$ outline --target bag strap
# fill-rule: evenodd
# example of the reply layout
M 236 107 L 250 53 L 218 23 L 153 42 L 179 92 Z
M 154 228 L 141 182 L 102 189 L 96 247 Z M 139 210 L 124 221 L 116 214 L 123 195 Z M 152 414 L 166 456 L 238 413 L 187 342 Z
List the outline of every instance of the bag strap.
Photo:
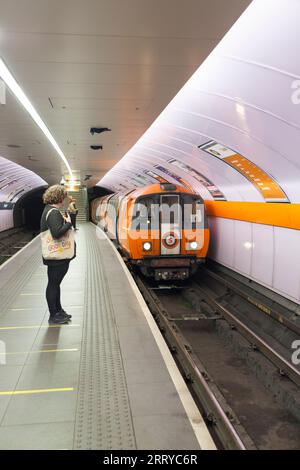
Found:
M 59 210 L 53 207 L 47 212 L 46 217 L 46 223 L 48 218 L 48 217 L 50 213 L 54 210 Z

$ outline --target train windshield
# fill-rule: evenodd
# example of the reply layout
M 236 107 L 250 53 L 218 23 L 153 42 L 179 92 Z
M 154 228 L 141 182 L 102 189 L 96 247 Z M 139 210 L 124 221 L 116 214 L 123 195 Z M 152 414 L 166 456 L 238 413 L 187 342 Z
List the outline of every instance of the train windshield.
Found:
M 181 226 L 186 229 L 190 229 L 194 230 L 204 228 L 205 219 L 204 212 L 204 205 L 202 199 L 188 194 L 156 194 L 139 199 L 134 206 L 132 220 L 132 229 L 137 230 L 142 230 L 159 229 L 161 223 L 168 223 L 174 225 Z

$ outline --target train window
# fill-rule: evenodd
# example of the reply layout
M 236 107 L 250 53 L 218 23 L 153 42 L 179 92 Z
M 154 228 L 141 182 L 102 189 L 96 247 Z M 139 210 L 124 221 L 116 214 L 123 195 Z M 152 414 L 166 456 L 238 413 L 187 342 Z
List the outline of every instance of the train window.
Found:
M 204 215 L 203 210 L 204 212 L 204 206 L 202 201 L 198 200 L 194 200 L 193 203 L 192 219 L 193 229 L 200 228 L 202 227 L 202 224 L 204 219 Z
M 155 197 L 146 197 L 138 200 L 135 204 L 133 209 L 132 222 L 132 229 L 137 230 L 146 230 L 155 229 L 155 220 L 158 219 L 155 215 L 158 208 L 157 206 L 157 202 Z
M 179 195 L 161 195 L 161 223 L 171 224 L 175 225 L 174 224 L 178 225 L 180 223 L 181 217 L 181 211 L 180 200 Z
M 116 218 L 116 214 L 114 205 L 111 200 L 108 202 L 107 209 L 107 213 L 110 220 L 115 221 Z
M 204 213 L 204 207 L 203 200 L 194 198 L 189 196 L 185 196 L 183 201 L 184 215 L 184 226 L 186 229 L 190 229 L 194 230 L 203 228 L 205 220 Z
M 119 200 L 119 196 L 117 195 L 113 195 L 109 200 L 107 206 L 107 212 L 109 217 L 112 221 L 116 221 L 117 216 L 118 214 Z

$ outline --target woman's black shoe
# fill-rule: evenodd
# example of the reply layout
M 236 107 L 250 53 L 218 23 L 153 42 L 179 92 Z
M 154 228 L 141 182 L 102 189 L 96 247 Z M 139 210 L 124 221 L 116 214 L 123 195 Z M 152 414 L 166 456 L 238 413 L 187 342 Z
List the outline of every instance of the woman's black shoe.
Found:
M 64 324 L 68 323 L 69 319 L 69 318 L 64 315 L 60 312 L 59 312 L 54 315 L 55 316 L 50 316 L 49 320 L 49 324 Z
M 59 313 L 64 316 L 70 319 L 72 318 L 72 315 L 67 314 L 67 313 L 63 308 Z

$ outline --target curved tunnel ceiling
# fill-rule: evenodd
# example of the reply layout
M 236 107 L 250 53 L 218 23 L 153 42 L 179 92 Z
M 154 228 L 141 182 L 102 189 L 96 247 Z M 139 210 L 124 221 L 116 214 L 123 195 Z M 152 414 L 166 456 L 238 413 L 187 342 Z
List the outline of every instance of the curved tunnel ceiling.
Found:
M 47 182 L 31 171 L 21 166 L 2 157 L 0 157 L 0 205 L 8 207 L 12 207 L 16 203 L 19 198 L 23 196 L 28 192 L 38 188 L 47 186 Z
M 300 202 L 300 162 L 298 154 L 300 139 L 300 92 L 300 65 L 296 46 L 300 40 L 300 3 L 296 0 L 254 0 L 228 33 L 146 132 L 121 160 L 97 184 L 115 190 L 143 185 L 163 178 L 171 182 L 178 181 L 185 185 L 190 185 L 206 199 L 236 201 L 271 202 Z
M 35 189 L 46 187 L 48 183 L 33 172 L 23 167 L 0 156 L 0 232 L 13 227 L 14 223 L 13 218 L 13 212 L 16 202 L 27 193 Z
M 0 0 L 0 55 L 40 115 L 70 163 L 72 170 L 80 171 L 82 179 L 89 174 L 88 185 L 92 186 L 113 167 L 142 135 L 217 44 L 252 0 L 167 0 L 125 0 Z M 5 105 L 0 106 L 0 154 L 36 172 L 50 184 L 58 183 L 65 170 L 47 140 L 8 91 Z M 90 135 L 90 127 L 109 127 L 112 132 Z M 103 145 L 102 151 L 91 150 L 90 145 Z

